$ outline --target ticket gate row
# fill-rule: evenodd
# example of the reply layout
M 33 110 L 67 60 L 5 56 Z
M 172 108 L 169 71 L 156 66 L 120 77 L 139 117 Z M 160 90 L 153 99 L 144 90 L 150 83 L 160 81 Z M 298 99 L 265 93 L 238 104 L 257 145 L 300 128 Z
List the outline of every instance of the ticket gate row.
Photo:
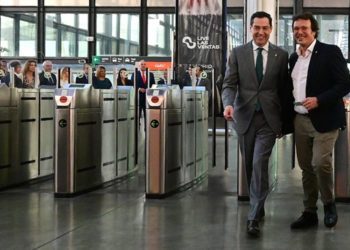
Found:
M 35 179 L 43 177 L 47 177 L 53 174 L 54 164 L 54 90 L 50 89 L 22 89 L 2 87 L 0 90 L 0 188 L 3 188 L 22 183 Z
M 178 86 L 158 86 L 151 89 L 147 89 L 146 97 L 147 101 L 146 116 L 146 198 L 162 198 L 184 187 L 188 187 L 206 175 L 208 170 L 208 94 L 204 87 L 186 87 L 181 91 Z
M 94 90 L 90 85 L 72 84 L 63 89 L 57 89 L 55 97 L 56 107 L 55 140 L 55 149 L 56 153 L 55 168 L 55 197 L 65 197 L 74 195 L 102 185 L 107 182 L 115 180 L 133 173 L 137 169 L 135 165 L 134 124 L 135 115 L 134 100 L 134 91 L 132 87 L 118 87 L 118 89 L 102 90 Z

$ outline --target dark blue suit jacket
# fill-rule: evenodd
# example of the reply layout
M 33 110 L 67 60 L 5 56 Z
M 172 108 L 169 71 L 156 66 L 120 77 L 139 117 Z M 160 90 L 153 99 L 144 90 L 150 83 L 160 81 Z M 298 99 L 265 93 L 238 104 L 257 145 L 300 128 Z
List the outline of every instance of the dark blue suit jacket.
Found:
M 88 77 L 84 74 L 83 73 L 82 77 L 76 77 L 76 81 L 74 82 L 78 83 L 82 83 L 87 84 L 88 82 Z
M 142 79 L 141 72 L 139 71 L 137 71 L 136 78 L 136 90 L 135 90 L 137 93 L 139 88 L 143 88 L 147 89 L 147 79 L 146 82 L 145 84 Z M 144 107 L 146 107 L 146 94 L 144 93 L 139 92 L 139 106 Z M 154 74 L 150 72 L 149 88 L 150 87 L 155 83 L 155 81 Z M 134 75 L 133 73 L 131 80 L 132 83 L 134 83 Z M 147 76 L 145 77 L 147 78 Z
M 326 132 L 346 127 L 345 110 L 343 101 L 343 97 L 350 92 L 350 80 L 349 71 L 347 67 L 347 63 L 339 47 L 323 43 L 317 41 L 312 54 L 308 70 L 306 89 L 306 97 L 317 97 L 319 107 L 309 111 L 310 118 L 313 125 L 318 132 Z M 297 53 L 293 53 L 290 57 L 290 72 L 292 72 L 298 58 Z M 292 85 L 290 89 L 294 89 Z

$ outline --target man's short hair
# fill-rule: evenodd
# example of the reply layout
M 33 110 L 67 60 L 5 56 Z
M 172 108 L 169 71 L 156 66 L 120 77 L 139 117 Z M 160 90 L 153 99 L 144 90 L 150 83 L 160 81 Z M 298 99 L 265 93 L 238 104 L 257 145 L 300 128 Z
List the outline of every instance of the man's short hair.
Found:
M 15 60 L 13 61 L 11 61 L 9 65 L 10 65 L 10 68 L 15 68 L 22 65 L 21 64 L 19 61 Z
M 203 66 L 199 65 L 195 66 L 200 69 L 198 70 L 201 71 L 201 72 L 205 70 L 204 69 Z
M 254 13 L 253 13 L 250 20 L 250 25 L 252 26 L 254 22 L 254 18 L 267 18 L 269 20 L 269 24 L 271 28 L 272 26 L 272 19 L 271 15 L 263 11 L 259 11 Z
M 45 60 L 42 64 L 43 68 L 44 67 L 48 64 L 51 64 L 52 66 L 52 61 L 49 60 Z
M 317 21 L 311 12 L 307 12 L 300 14 L 293 17 L 292 23 L 292 27 L 294 27 L 294 25 L 295 21 L 300 20 L 309 20 L 311 23 L 311 29 L 314 33 L 315 31 L 315 38 L 317 38 L 319 29 L 319 26 Z

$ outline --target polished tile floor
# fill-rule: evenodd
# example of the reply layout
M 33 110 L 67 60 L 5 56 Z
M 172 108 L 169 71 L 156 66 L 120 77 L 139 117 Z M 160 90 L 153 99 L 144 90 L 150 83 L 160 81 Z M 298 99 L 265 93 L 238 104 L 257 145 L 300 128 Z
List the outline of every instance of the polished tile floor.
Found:
M 349 249 L 350 241 L 350 204 L 338 203 L 338 210 L 340 219 L 338 225 L 333 229 L 326 229 L 322 222 L 317 228 L 304 231 L 291 231 L 289 225 L 302 211 L 302 200 L 300 176 L 300 169 L 290 170 L 290 139 L 283 139 L 279 142 L 278 161 L 278 183 L 266 202 L 266 216 L 262 226 L 263 233 L 259 239 L 252 239 L 246 236 L 246 217 L 249 203 L 237 201 L 236 149 L 236 139 L 231 135 L 230 142 L 230 168 L 225 172 L 223 161 L 223 137 L 217 137 L 217 167 L 210 168 L 208 178 L 194 188 L 162 200 L 146 200 L 144 194 L 144 165 L 140 167 L 139 174 L 125 182 L 73 198 L 55 199 L 53 195 L 53 182 L 49 181 L 32 185 L 26 185 L 0 192 L 0 249 L 133 249 L 146 249 L 153 250 L 172 249 L 176 250 L 189 249 L 325 249 Z M 323 215 L 322 205 L 319 204 L 319 217 L 321 223 Z

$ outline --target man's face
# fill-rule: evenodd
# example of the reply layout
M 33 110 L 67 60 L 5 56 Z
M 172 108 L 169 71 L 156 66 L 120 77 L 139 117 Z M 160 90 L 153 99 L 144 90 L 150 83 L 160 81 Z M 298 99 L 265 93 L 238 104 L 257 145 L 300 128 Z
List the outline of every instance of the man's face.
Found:
M 3 69 L 7 69 L 7 62 L 5 61 L 1 61 L 1 66 Z
M 14 70 L 16 74 L 20 74 L 22 70 L 22 67 L 23 66 L 19 65 L 15 67 Z
M 311 26 L 311 21 L 309 20 L 298 19 L 300 20 L 296 20 L 293 25 L 293 35 L 296 42 L 297 43 L 302 47 L 308 48 L 307 47 L 313 42 L 315 38 L 316 32 L 312 31 Z
M 84 65 L 83 70 L 85 74 L 88 74 L 89 70 L 89 66 L 88 65 Z
M 269 19 L 265 17 L 263 18 L 255 18 L 253 19 L 253 23 L 250 28 L 253 39 L 253 40 L 255 43 L 257 45 L 261 47 L 265 45 L 268 41 L 271 33 L 272 32 L 272 28 L 269 23 Z
M 196 77 L 200 77 L 201 73 L 201 71 L 199 67 L 196 67 L 195 72 Z
M 52 70 L 52 66 L 53 68 L 52 63 L 47 63 L 46 65 L 45 63 L 44 70 L 46 72 L 51 72 Z
M 146 69 L 146 62 L 142 61 L 140 63 L 140 69 L 143 71 L 147 70 Z

